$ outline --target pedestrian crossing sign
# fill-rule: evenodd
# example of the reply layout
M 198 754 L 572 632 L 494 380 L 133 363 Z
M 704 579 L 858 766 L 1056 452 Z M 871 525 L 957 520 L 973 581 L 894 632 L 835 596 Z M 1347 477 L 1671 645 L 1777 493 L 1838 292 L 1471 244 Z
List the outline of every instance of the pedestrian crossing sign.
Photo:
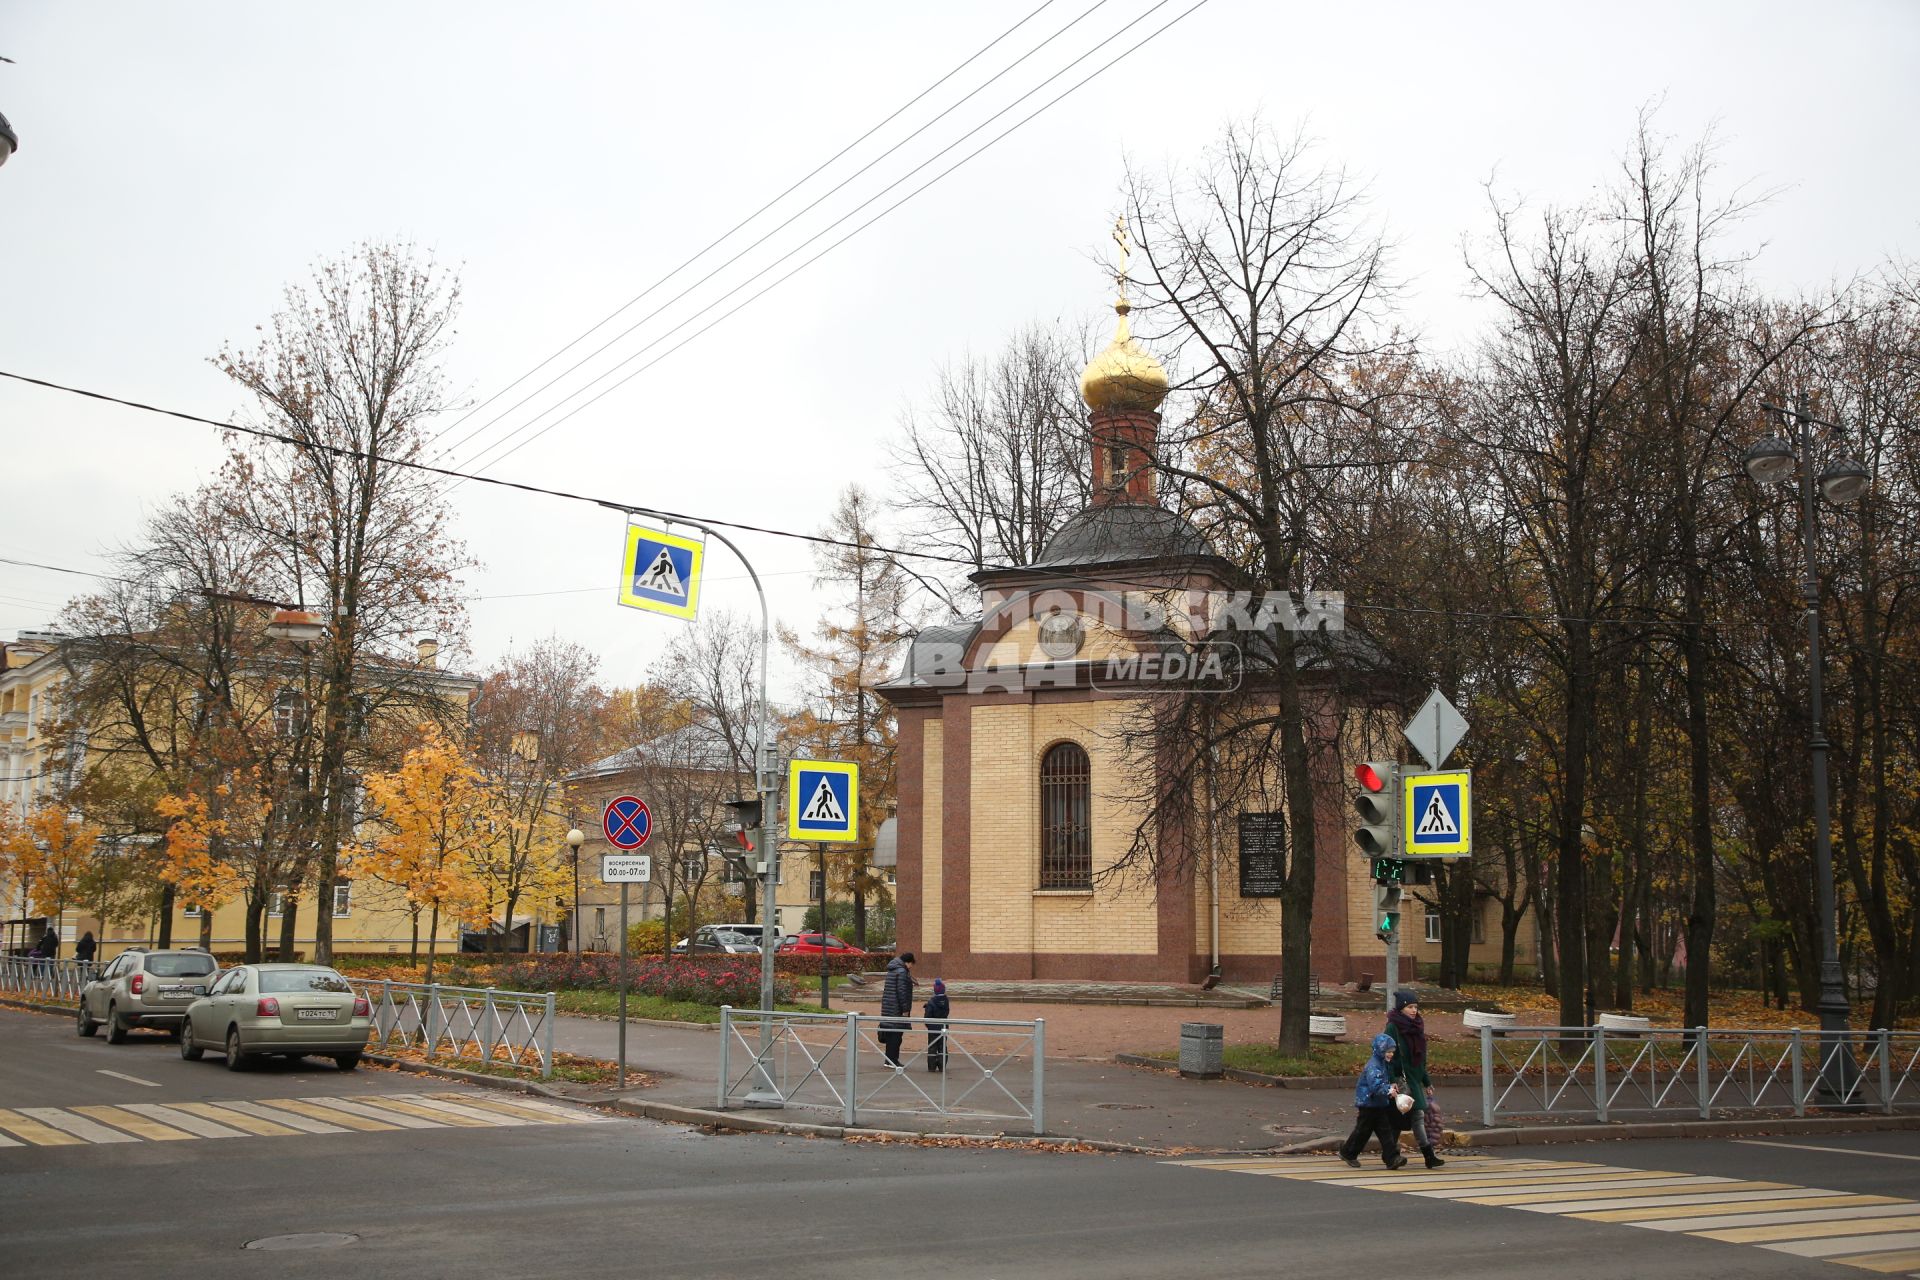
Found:
M 619 600 L 622 605 L 690 620 L 696 615 L 704 548 L 704 542 L 634 525 L 628 527 Z
M 859 839 L 858 790 L 858 765 L 844 762 L 793 760 L 789 764 L 787 816 L 787 834 L 790 839 L 849 843 Z
M 1460 856 L 1471 854 L 1471 771 L 1424 773 L 1407 772 L 1402 774 L 1403 847 L 1405 856 Z

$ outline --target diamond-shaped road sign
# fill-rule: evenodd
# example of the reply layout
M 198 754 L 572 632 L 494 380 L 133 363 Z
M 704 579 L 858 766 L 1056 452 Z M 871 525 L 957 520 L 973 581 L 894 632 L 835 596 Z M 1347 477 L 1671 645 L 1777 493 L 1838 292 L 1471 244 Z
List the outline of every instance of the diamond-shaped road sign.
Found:
M 1426 760 L 1430 768 L 1438 770 L 1470 727 L 1459 712 L 1436 686 L 1419 710 L 1403 729 L 1403 734 L 1411 744 Z

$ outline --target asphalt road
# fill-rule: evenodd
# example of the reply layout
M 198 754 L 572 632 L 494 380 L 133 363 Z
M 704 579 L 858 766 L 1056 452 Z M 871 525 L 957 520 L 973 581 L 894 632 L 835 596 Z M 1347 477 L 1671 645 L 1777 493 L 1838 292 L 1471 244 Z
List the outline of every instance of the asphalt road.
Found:
M 46 1277 L 631 1275 L 700 1276 L 1315 1276 L 1409 1274 L 1446 1277 L 1863 1276 L 1866 1271 L 1758 1246 L 1662 1229 L 1461 1200 L 1483 1181 L 1521 1187 L 1625 1184 L 1632 1197 L 1644 1178 L 1697 1178 L 1710 1190 L 1758 1179 L 1747 1203 L 1804 1187 L 1903 1224 L 1919 1215 L 1920 1137 L 1908 1133 L 1776 1140 L 1787 1145 L 1718 1142 L 1618 1143 L 1499 1151 L 1449 1165 L 1463 1188 L 1433 1199 L 1417 1166 L 1382 1184 L 1376 1162 L 1360 1180 L 1329 1159 L 1251 1162 L 1251 1171 L 1130 1156 L 1084 1156 L 707 1134 L 630 1118 L 566 1111 L 598 1121 L 296 1133 L 281 1137 L 0 1146 L 0 1257 L 10 1274 Z M 165 1040 L 114 1047 L 75 1038 L 68 1023 L 0 1010 L 0 1110 L 72 1115 L 71 1108 L 200 1105 L 334 1098 L 362 1108 L 409 1107 L 460 1097 L 510 1103 L 516 1097 L 387 1072 L 336 1073 L 321 1065 L 226 1073 L 216 1059 L 184 1064 Z M 321 1232 L 355 1237 L 343 1245 L 262 1254 L 244 1247 L 265 1237 Z M 1668 1214 L 1709 1212 L 1685 1200 Z

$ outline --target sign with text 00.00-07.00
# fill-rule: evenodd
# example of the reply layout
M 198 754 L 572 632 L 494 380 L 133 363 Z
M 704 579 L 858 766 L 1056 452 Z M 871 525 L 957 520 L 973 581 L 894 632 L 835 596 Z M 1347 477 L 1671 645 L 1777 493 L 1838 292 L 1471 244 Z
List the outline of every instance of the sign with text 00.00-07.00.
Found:
M 1284 814 L 1276 812 L 1241 813 L 1238 817 L 1239 872 L 1239 890 L 1241 898 L 1274 898 L 1283 895 L 1286 829 Z
M 791 760 L 789 764 L 787 823 L 788 838 L 796 840 L 849 843 L 859 839 L 859 781 L 857 764 L 831 761 Z
M 607 884 L 632 883 L 650 883 L 651 855 L 606 854 L 602 856 L 601 881 Z

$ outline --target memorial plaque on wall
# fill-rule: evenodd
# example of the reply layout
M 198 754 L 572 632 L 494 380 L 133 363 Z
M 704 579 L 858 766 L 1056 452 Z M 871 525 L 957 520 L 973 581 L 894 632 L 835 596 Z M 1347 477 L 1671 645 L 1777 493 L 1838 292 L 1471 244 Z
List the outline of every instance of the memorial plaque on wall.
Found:
M 1286 848 L 1285 816 L 1277 812 L 1264 813 L 1241 813 L 1238 818 L 1239 856 L 1239 888 L 1241 898 L 1274 898 L 1282 895 Z

